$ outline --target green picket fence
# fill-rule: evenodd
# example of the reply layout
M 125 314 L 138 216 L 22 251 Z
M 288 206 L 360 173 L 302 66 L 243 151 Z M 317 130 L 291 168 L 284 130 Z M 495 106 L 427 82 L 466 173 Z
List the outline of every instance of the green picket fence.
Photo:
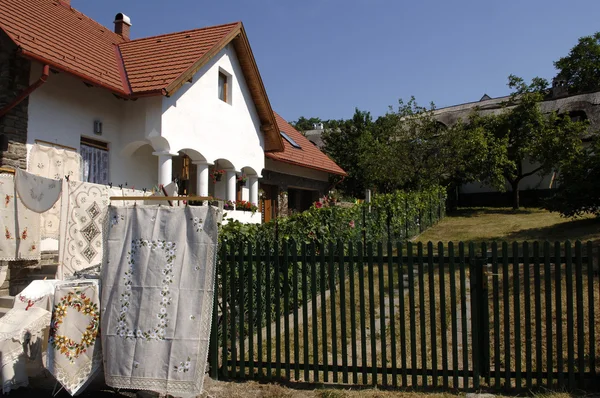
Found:
M 439 387 L 465 390 L 485 388 L 528 389 L 539 387 L 554 389 L 587 389 L 600 371 L 594 331 L 600 330 L 600 286 L 598 272 L 599 251 L 589 243 L 514 243 L 425 245 L 409 243 L 368 244 L 338 241 L 325 244 L 288 242 L 259 245 L 232 241 L 220 249 L 210 355 L 211 377 L 232 379 L 284 379 L 304 382 L 403 387 Z

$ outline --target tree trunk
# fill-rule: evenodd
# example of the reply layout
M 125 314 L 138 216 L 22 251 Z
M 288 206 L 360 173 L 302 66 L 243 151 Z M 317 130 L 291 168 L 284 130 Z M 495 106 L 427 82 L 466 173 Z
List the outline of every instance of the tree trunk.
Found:
M 520 207 L 519 188 L 518 189 L 519 184 L 519 180 L 517 180 L 510 182 L 511 184 L 512 192 L 513 206 L 513 210 L 518 210 Z

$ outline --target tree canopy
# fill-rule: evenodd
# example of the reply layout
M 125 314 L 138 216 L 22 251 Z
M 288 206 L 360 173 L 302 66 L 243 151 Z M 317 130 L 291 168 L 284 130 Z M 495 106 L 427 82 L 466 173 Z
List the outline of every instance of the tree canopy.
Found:
M 306 118 L 304 116 L 300 116 L 298 120 L 290 122 L 291 125 L 301 132 L 314 129 L 313 128 L 314 124 L 322 123 L 323 122 L 320 118 L 316 117 Z
M 596 90 L 600 89 L 600 31 L 592 35 L 579 38 L 578 43 L 572 48 L 567 56 L 561 58 L 553 64 L 558 71 L 558 76 L 566 82 L 570 93 L 574 94 Z

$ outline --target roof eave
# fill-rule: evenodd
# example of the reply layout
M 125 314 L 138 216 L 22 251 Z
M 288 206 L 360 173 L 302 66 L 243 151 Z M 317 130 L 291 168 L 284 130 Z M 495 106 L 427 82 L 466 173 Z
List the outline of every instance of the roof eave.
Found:
M 315 170 L 337 175 L 343 176 L 347 176 L 347 173 L 340 168 L 341 172 L 316 166 L 304 164 L 302 163 L 280 158 L 276 155 L 272 153 L 265 153 L 265 156 L 275 161 L 279 161 L 283 163 L 286 163 L 301 167 Z

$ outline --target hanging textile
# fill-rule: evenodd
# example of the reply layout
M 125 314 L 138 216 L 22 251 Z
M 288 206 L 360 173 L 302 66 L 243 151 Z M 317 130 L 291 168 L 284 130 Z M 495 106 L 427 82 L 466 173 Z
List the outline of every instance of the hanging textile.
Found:
M 25 207 L 17 195 L 14 183 L 14 178 L 10 175 L 0 175 L 0 193 L 2 200 L 2 204 L 0 204 L 0 226 L 2 226 L 2 235 L 0 238 L 0 260 L 8 261 L 27 260 L 40 260 L 40 215 L 31 211 Z
M 72 150 L 61 149 L 44 145 L 36 144 L 30 149 L 27 171 L 33 174 L 44 177 L 54 179 L 64 179 L 67 175 L 71 181 L 81 179 L 81 156 L 76 152 Z M 59 235 L 61 200 L 59 199 L 48 211 L 42 214 L 41 221 L 41 237 L 58 239 Z
M 99 332 L 100 315 L 99 306 L 99 281 L 79 280 L 58 284 L 55 289 L 53 314 L 50 329 L 46 368 L 61 384 L 69 394 L 74 395 L 91 380 L 101 368 L 102 358 L 100 343 L 97 339 Z
M 102 232 L 109 202 L 109 190 L 107 186 L 77 181 L 71 181 L 67 184 L 68 194 L 68 200 L 63 206 L 65 216 L 60 220 L 63 225 L 61 229 L 64 233 L 59 252 L 59 262 L 58 279 L 64 279 L 79 271 L 101 263 L 103 250 L 102 243 Z
M 126 188 L 113 187 L 109 189 L 109 193 L 110 197 L 119 197 L 142 196 L 150 196 L 152 192 L 145 192 L 141 190 Z M 112 202 L 112 206 L 121 207 L 131 206 L 143 203 L 139 201 L 127 200 L 117 200 Z
M 110 223 L 102 272 L 102 342 L 104 353 L 104 372 L 107 385 L 118 388 L 142 389 L 171 394 L 197 394 L 201 392 L 206 368 L 213 302 L 217 236 L 216 210 L 211 207 L 190 207 L 170 208 L 162 206 L 142 206 L 119 208 L 110 206 L 109 212 Z
M 16 169 L 15 180 L 15 184 L 17 193 L 23 203 L 28 209 L 37 213 L 43 213 L 51 209 L 60 198 L 62 190 L 62 181 L 43 177 L 35 175 L 20 169 Z
M 50 311 L 52 310 L 55 287 L 59 280 L 54 279 L 52 280 L 34 280 L 22 291 L 15 298 L 13 308 L 21 308 L 28 310 L 33 307 L 40 308 Z
M 47 333 L 51 318 L 51 313 L 41 308 L 31 308 L 28 312 L 21 308 L 12 308 L 0 320 L 0 350 L 2 354 L 0 360 L 0 371 L 2 378 L 2 392 L 7 393 L 12 389 L 28 385 L 28 376 L 36 374 L 43 369 L 42 356 L 42 345 L 46 341 Z

